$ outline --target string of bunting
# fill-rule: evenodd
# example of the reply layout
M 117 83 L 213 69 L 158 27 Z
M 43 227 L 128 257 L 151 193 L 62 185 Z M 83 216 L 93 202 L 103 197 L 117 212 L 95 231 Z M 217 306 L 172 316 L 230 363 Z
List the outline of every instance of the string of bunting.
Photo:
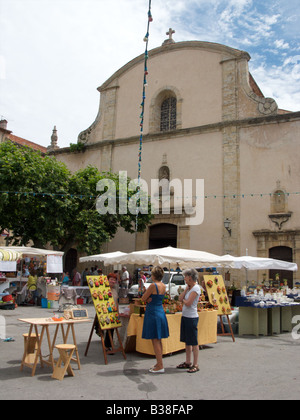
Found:
M 151 12 L 151 0 L 149 0 L 148 21 L 147 26 L 147 30 L 146 34 L 144 38 L 144 42 L 146 42 L 146 44 L 144 56 L 144 73 L 143 80 L 142 101 L 140 107 L 141 107 L 140 122 L 140 136 L 138 162 L 138 180 L 140 180 L 141 176 L 141 172 L 142 150 L 143 140 L 144 118 L 145 105 L 146 93 L 147 82 L 148 70 L 148 52 L 149 32 L 150 24 L 153 20 Z
M 85 198 L 94 199 L 98 198 L 98 195 L 73 194 L 69 193 L 51 193 L 47 192 L 17 191 L 0 191 L 0 194 L 7 195 L 13 195 L 28 196 L 39 197 L 37 196 L 45 197 L 78 198 L 82 199 Z M 204 199 L 213 198 L 240 198 L 238 197 L 245 198 L 250 197 L 283 196 L 300 195 L 300 191 L 298 192 L 264 193 L 230 194 L 225 195 L 221 194 L 217 195 L 213 194 L 208 194 L 204 195 Z M 176 199 L 183 198 L 190 198 L 185 196 L 175 196 Z M 200 196 L 191 196 L 196 199 L 201 198 Z M 119 196 L 115 198 L 120 198 Z M 149 201 L 151 198 L 149 196 Z
M 153 20 L 151 9 L 151 0 L 149 0 L 148 14 L 147 29 L 146 34 L 143 40 L 146 44 L 144 56 L 144 67 L 143 82 L 142 97 L 142 101 L 140 107 L 141 107 L 140 122 L 140 134 L 139 143 L 138 166 L 138 185 L 137 190 L 139 195 L 140 186 L 141 174 L 142 150 L 143 142 L 144 118 L 145 107 L 146 93 L 147 82 L 148 70 L 148 52 L 149 32 L 150 24 Z M 136 232 L 138 229 L 138 213 L 136 216 Z

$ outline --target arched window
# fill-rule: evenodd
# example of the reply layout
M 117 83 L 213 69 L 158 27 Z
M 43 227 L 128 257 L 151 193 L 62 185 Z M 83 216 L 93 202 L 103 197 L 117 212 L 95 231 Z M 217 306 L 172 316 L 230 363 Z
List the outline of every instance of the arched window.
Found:
M 168 131 L 173 130 L 180 130 L 182 127 L 182 109 L 183 99 L 180 92 L 176 87 L 172 86 L 164 86 L 156 92 L 153 96 L 151 100 L 149 116 L 149 132 L 151 133 Z
M 159 169 L 159 180 L 164 179 L 170 180 L 170 170 L 168 166 L 165 165 L 163 166 Z
M 177 102 L 176 97 L 168 97 L 162 102 L 161 107 L 160 132 L 161 131 L 167 131 L 176 129 L 176 120 L 177 114 L 176 110 Z

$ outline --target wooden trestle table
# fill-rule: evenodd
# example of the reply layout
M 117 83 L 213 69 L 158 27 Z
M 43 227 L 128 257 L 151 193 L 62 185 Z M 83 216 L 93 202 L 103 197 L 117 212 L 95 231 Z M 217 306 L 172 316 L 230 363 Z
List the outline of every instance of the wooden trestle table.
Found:
M 42 367 L 45 364 L 51 366 L 53 371 L 54 369 L 55 361 L 53 355 L 53 350 L 56 342 L 59 329 L 60 327 L 63 339 L 63 344 L 67 343 L 70 329 L 72 333 L 73 344 L 75 345 L 75 355 L 77 356 L 71 359 L 76 362 L 80 370 L 80 362 L 75 333 L 74 325 L 87 322 L 92 322 L 92 319 L 73 319 L 58 321 L 56 321 L 51 318 L 27 318 L 25 319 L 17 319 L 20 321 L 30 325 L 27 341 L 25 345 L 24 352 L 21 364 L 21 371 L 25 365 L 26 366 L 32 369 L 31 376 L 34 376 L 39 359 Z M 26 360 L 30 338 L 33 328 L 37 342 L 37 347 L 33 363 L 27 363 Z M 49 353 L 47 361 L 42 355 L 42 346 L 43 340 L 45 333 L 47 338 Z M 49 327 L 55 326 L 54 336 L 51 342 Z M 38 331 L 38 327 L 41 327 L 41 332 Z M 66 332 L 63 326 L 67 327 Z

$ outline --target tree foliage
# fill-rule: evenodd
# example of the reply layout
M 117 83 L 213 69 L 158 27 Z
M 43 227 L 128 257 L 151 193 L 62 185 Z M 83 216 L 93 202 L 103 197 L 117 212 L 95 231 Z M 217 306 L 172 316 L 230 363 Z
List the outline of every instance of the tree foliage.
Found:
M 99 193 L 96 189 L 98 181 L 102 179 L 112 179 L 116 185 L 117 197 L 119 193 L 119 179 L 117 174 L 109 173 L 100 173 L 96 168 L 89 166 L 72 174 L 64 164 L 49 156 L 43 156 L 38 152 L 26 147 L 20 147 L 10 142 L 5 142 L 0 145 L 0 188 L 1 192 L 0 205 L 0 230 L 7 229 L 11 232 L 10 242 L 14 245 L 27 245 L 31 240 L 36 247 L 45 247 L 50 243 L 55 249 L 64 250 L 75 244 L 79 250 L 88 254 L 100 253 L 102 243 L 109 241 L 116 233 L 119 227 L 123 227 L 127 232 L 135 232 L 136 216 L 128 212 L 124 214 L 119 214 L 118 207 L 115 214 L 99 214 L 96 208 L 96 198 Z M 137 221 L 138 231 L 144 231 L 152 218 L 150 204 L 147 214 L 138 214 Z M 129 197 L 135 192 L 128 192 Z

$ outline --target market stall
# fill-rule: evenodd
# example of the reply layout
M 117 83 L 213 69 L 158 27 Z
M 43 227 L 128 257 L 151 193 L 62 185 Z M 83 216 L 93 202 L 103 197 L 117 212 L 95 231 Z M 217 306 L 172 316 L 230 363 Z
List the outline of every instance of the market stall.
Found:
M 11 283 L 13 283 L 14 278 L 17 271 L 17 260 L 22 257 L 22 253 L 17 252 L 10 250 L 5 249 L 0 247 L 0 293 L 5 295 L 4 290 L 11 288 Z
M 245 296 L 237 298 L 237 304 L 239 307 L 239 335 L 253 335 L 257 336 L 262 335 L 267 335 L 280 334 L 284 332 L 291 332 L 293 326 L 292 322 L 295 315 L 300 315 L 300 290 L 295 289 L 291 290 L 286 295 L 286 290 L 272 293 L 265 293 L 262 288 L 259 293 L 255 293 Z
M 96 261 L 102 261 L 105 266 L 121 264 L 152 265 L 158 265 L 172 269 L 179 267 L 181 268 L 202 267 L 214 266 L 225 267 L 231 266 L 232 259 L 205 252 L 194 250 L 175 248 L 169 246 L 167 247 L 133 252 L 128 254 L 119 252 L 113 253 L 101 254 L 82 258 L 79 262 Z M 212 310 L 203 312 L 198 312 L 201 320 L 199 323 L 199 343 L 204 344 L 215 343 L 217 340 L 217 312 Z M 183 349 L 185 343 L 181 343 L 179 338 L 181 313 L 172 313 L 168 306 L 166 312 L 170 330 L 170 338 L 163 340 L 164 354 Z M 152 345 L 149 340 L 145 340 L 141 338 L 141 334 L 143 322 L 143 317 L 135 314 L 131 314 L 127 331 L 127 337 L 136 336 L 136 350 L 154 355 Z M 171 306 L 175 302 L 170 302 Z
M 235 269 L 245 269 L 247 274 L 248 270 L 268 270 L 272 269 L 298 271 L 297 264 L 270 258 L 266 258 L 247 256 L 236 257 L 229 255 L 219 256 L 203 252 L 169 247 L 152 250 L 139 251 L 124 255 L 108 258 L 104 264 L 119 264 L 128 263 L 135 264 L 154 264 L 176 268 L 178 265 L 180 268 L 193 267 L 199 268 L 204 267 L 215 267 Z M 291 310 L 287 309 L 286 304 L 279 310 L 277 306 L 271 310 L 270 308 L 268 317 L 264 316 L 264 319 L 269 319 L 267 327 L 265 327 L 265 331 L 279 331 L 278 325 L 280 324 L 280 331 L 283 331 L 283 326 L 291 328 L 291 315 L 297 311 L 297 304 Z M 255 311 L 250 311 L 254 331 L 258 331 L 256 325 L 258 321 L 253 320 L 259 318 Z M 243 315 L 242 313 L 241 324 L 241 331 L 243 331 Z M 218 296 L 216 292 L 214 297 L 210 296 L 211 301 Z M 225 306 L 221 304 L 220 308 Z M 241 312 L 245 311 L 242 308 Z
M 198 339 L 199 345 L 205 345 L 215 343 L 217 342 L 217 311 L 212 310 L 210 311 L 205 311 L 199 312 L 198 331 Z M 169 328 L 169 337 L 166 339 L 162 339 L 163 355 L 173 353 L 185 349 L 185 343 L 180 341 L 180 333 L 181 313 L 176 313 L 174 314 L 166 314 Z M 137 314 L 132 314 L 130 318 L 127 330 L 127 337 L 135 336 L 136 340 L 135 349 L 138 352 L 150 355 L 155 355 L 153 348 L 152 341 L 148 340 L 142 338 L 142 334 L 144 317 Z M 129 350 L 125 343 L 125 351 Z
M 248 272 L 250 271 L 265 270 L 263 271 L 272 270 L 284 270 L 296 272 L 299 269 L 296 263 L 289 262 L 271 258 L 249 256 L 249 255 L 237 257 L 229 255 L 225 255 L 224 258 L 231 259 L 232 262 L 230 266 L 226 267 L 229 268 L 239 270 L 244 269 L 246 274 L 246 284 L 242 287 L 246 288 L 248 285 Z
M 62 273 L 63 262 L 62 261 L 64 252 L 21 246 L 0 247 L 0 270 L 2 274 L 0 286 L 0 293 L 3 294 L 12 292 L 17 290 L 18 301 L 21 303 L 26 299 L 28 292 L 28 279 L 31 271 L 34 270 L 37 276 L 37 280 L 32 288 L 36 291 L 35 295 L 46 298 L 47 292 L 47 283 L 50 283 L 51 279 L 51 275 Z
M 246 284 L 241 291 L 241 296 L 235 297 L 235 304 L 239 309 L 239 335 L 266 335 L 279 334 L 285 332 L 290 332 L 292 329 L 292 320 L 294 315 L 300 314 L 300 303 L 294 301 L 300 296 L 300 290 L 296 288 L 290 289 L 285 285 L 279 288 L 272 286 L 272 281 L 264 280 L 261 284 L 253 285 L 248 288 L 247 274 L 248 270 L 282 270 L 297 271 L 298 267 L 297 264 L 270 258 L 265 258 L 248 256 L 234 257 L 227 255 L 232 258 L 233 264 L 231 268 L 238 269 L 246 269 Z

